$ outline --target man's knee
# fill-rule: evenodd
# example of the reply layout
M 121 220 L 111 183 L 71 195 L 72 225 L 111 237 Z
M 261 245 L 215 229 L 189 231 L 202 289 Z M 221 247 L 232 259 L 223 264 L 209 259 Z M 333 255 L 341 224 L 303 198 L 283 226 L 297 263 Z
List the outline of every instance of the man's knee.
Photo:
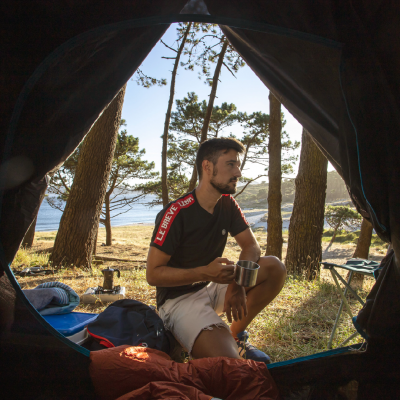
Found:
M 229 330 L 225 327 L 212 325 L 208 328 L 201 331 L 194 343 L 192 351 L 193 358 L 218 357 L 240 358 L 236 342 Z
M 259 262 L 260 268 L 265 268 L 268 275 L 268 277 L 272 277 L 275 279 L 285 279 L 287 274 L 286 268 L 283 262 L 278 258 L 274 256 L 265 256 L 260 258 Z

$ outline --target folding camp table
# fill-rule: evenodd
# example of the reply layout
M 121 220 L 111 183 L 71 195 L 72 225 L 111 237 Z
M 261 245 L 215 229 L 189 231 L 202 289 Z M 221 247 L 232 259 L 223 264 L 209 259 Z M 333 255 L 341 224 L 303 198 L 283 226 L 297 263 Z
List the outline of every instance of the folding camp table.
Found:
M 353 321 L 353 316 L 348 302 L 346 298 L 348 291 L 359 301 L 363 307 L 364 302 L 353 289 L 350 285 L 354 272 L 369 276 L 374 276 L 376 279 L 376 272 L 379 268 L 379 263 L 372 261 L 361 259 L 350 259 L 343 265 L 325 262 L 320 263 L 324 269 L 329 269 L 338 291 L 342 299 L 328 344 L 328 349 L 332 349 L 332 343 L 344 305 L 347 312 Z M 338 268 L 345 269 L 351 272 L 350 273 L 347 282 L 343 278 L 336 270 Z M 339 345 L 343 346 L 359 334 L 357 330 Z M 343 292 L 338 280 L 340 280 L 345 287 Z

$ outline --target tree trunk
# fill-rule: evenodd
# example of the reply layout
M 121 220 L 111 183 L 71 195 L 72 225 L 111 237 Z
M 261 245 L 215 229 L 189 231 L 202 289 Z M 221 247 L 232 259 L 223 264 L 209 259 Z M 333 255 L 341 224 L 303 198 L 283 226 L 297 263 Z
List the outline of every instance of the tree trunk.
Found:
M 92 253 L 94 257 L 97 253 L 97 247 L 98 231 L 99 227 L 98 225 L 96 232 L 94 240 L 93 249 L 93 253 Z
M 35 231 L 37 220 L 37 214 L 25 235 L 21 245 L 26 248 L 30 248 L 32 247 L 35 235 Z M 38 208 L 38 213 L 45 196 L 45 193 L 43 193 L 43 195 L 40 200 Z M 57 170 L 58 169 L 55 169 L 48 174 L 49 177 L 52 177 Z
M 355 251 L 352 258 L 357 258 L 368 259 L 370 246 L 372 237 L 373 227 L 371 223 L 367 219 L 363 218 L 361 226 L 360 234 Z M 358 288 L 362 288 L 364 279 L 364 275 L 362 274 L 354 273 L 352 279 L 351 286 Z
M 332 245 L 337 235 L 337 230 L 338 232 L 339 225 L 338 225 L 334 228 L 334 232 L 332 237 L 329 243 L 324 252 L 324 254 L 328 252 L 328 251 Z
M 246 163 L 249 150 L 250 146 L 250 144 L 247 144 L 243 158 L 240 168 L 241 173 L 242 172 Z
M 193 168 L 192 176 L 189 185 L 188 192 L 191 192 L 196 186 L 198 173 L 197 175 L 197 169 L 196 164 Z
M 64 265 L 90 268 L 95 238 L 99 223 L 104 198 L 107 188 L 120 125 L 121 115 L 126 86 L 126 84 L 103 112 L 90 131 L 85 139 L 77 165 L 75 177 L 65 209 L 61 219 L 52 254 L 50 260 L 54 266 Z
M 191 28 L 192 23 L 190 22 L 185 32 L 178 50 L 175 60 L 174 67 L 172 73 L 170 89 L 170 95 L 165 120 L 163 137 L 162 152 L 162 174 L 161 178 L 162 188 L 162 194 L 163 206 L 167 205 L 169 201 L 168 191 L 167 176 L 167 158 L 168 136 L 171 114 L 173 103 L 175 91 L 175 84 L 177 71 L 179 64 L 180 58 L 185 45 L 186 40 Z
M 373 229 L 372 225 L 367 219 L 363 218 L 361 226 L 360 234 L 355 251 L 352 258 L 357 258 L 368 259 L 369 254 L 369 250 L 371 243 Z
M 272 255 L 282 259 L 282 247 L 283 243 L 282 230 L 281 201 L 282 201 L 281 188 L 281 131 L 282 127 L 281 118 L 281 104 L 270 91 L 269 99 L 270 103 L 269 136 L 268 150 L 269 158 L 269 167 L 268 176 L 269 180 L 268 195 L 268 207 L 267 230 L 267 246 L 265 255 Z
M 110 196 L 107 192 L 104 199 L 105 209 L 105 219 L 104 223 L 106 231 L 106 246 L 111 246 L 112 244 L 112 235 L 111 224 L 110 205 Z
M 298 174 L 295 180 L 295 196 L 292 214 L 290 219 L 289 232 L 288 247 L 286 259 L 286 266 L 289 273 L 296 275 L 303 275 L 310 280 L 315 278 L 319 272 L 322 253 L 322 248 L 321 243 L 324 224 L 324 212 L 327 182 L 327 160 L 315 144 L 312 139 L 309 133 L 303 129 L 300 162 Z
M 229 43 L 227 39 L 225 38 L 218 60 L 216 68 L 214 72 L 212 87 L 208 104 L 204 121 L 201 134 L 201 143 L 207 140 L 208 134 L 209 125 L 211 118 L 214 102 L 216 95 L 219 79 L 219 77 L 223 63 L 224 57 Z
M 24 238 L 22 242 L 22 247 L 29 248 L 31 248 L 33 244 L 35 234 L 35 230 L 37 219 L 37 217 L 35 217 L 24 237 Z

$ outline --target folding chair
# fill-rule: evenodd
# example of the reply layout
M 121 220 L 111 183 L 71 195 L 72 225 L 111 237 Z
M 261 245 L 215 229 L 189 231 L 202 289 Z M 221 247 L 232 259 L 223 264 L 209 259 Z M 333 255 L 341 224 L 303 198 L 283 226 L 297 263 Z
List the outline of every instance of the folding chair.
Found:
M 323 262 L 320 263 L 324 269 L 329 269 L 338 291 L 342 299 L 328 344 L 328 349 L 332 349 L 332 344 L 342 311 L 344 306 L 351 319 L 354 321 L 352 313 L 348 302 L 346 298 L 347 293 L 350 292 L 360 303 L 363 307 L 364 302 L 353 289 L 350 285 L 354 272 L 369 276 L 377 277 L 376 272 L 379 268 L 380 264 L 374 261 L 359 259 L 350 259 L 343 265 L 338 265 L 333 263 Z M 343 278 L 336 270 L 336 268 L 346 269 L 350 272 L 347 283 Z M 343 346 L 359 334 L 357 330 L 339 345 Z M 342 288 L 339 283 L 339 279 L 344 286 L 344 291 L 343 293 Z

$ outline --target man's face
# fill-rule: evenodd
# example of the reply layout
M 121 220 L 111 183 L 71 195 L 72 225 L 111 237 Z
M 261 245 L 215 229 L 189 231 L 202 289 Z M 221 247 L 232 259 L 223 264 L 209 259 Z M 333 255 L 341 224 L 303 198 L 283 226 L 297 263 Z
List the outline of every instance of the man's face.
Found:
M 213 168 L 213 174 L 210 181 L 211 185 L 222 194 L 234 194 L 237 189 L 237 184 L 238 180 L 241 176 L 240 166 L 241 162 L 240 163 L 239 153 L 235 150 L 231 149 L 227 152 L 222 154 L 218 159 L 217 163 Z

